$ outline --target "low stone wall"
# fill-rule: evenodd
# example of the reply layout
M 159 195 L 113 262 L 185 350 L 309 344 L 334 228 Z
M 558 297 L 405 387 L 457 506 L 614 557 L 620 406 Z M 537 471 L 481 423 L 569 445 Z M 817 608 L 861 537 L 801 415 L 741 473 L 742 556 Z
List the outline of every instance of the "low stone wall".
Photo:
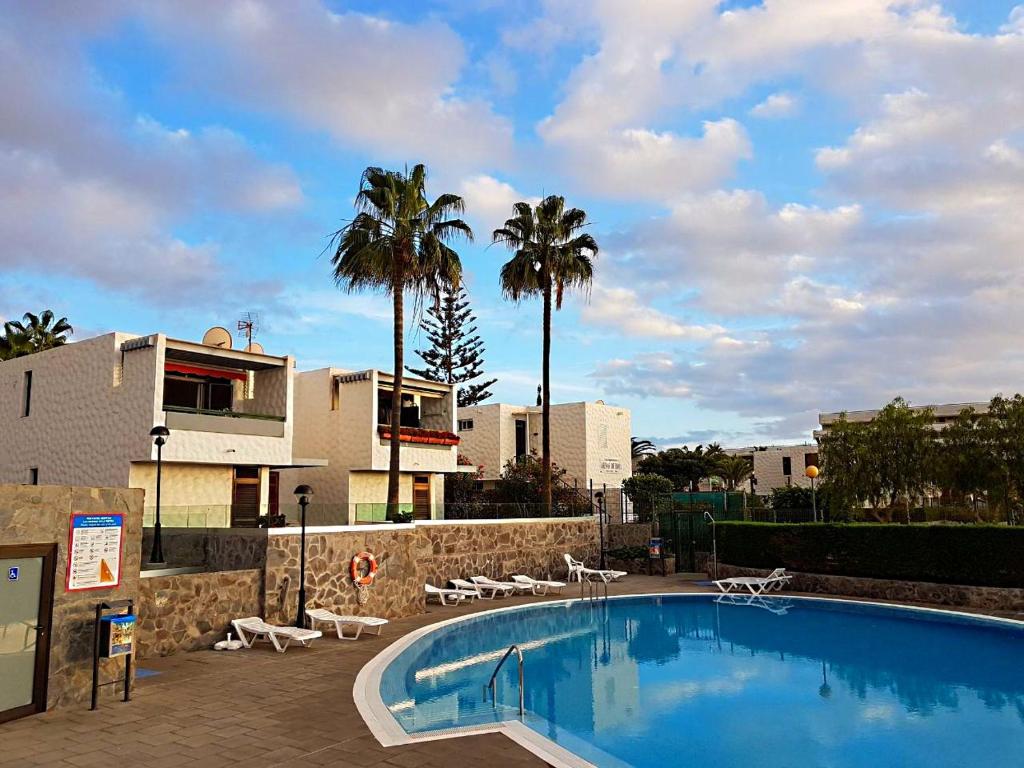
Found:
M 647 547 L 652 534 L 652 525 L 648 523 L 614 523 L 606 525 L 606 547 L 610 550 L 640 546 Z
M 250 616 L 262 616 L 264 577 L 262 569 L 247 570 L 184 574 L 140 578 L 139 585 L 137 643 L 137 657 L 142 658 L 171 655 L 177 652 L 204 649 L 226 636 L 232 619 Z
M 588 518 L 401 525 L 368 526 L 340 531 L 307 533 L 307 601 L 310 607 L 327 607 L 338 612 L 396 618 L 424 612 L 424 583 L 442 585 L 452 578 L 481 574 L 501 578 L 513 573 L 525 573 L 539 577 L 565 577 L 567 570 L 563 556 L 566 552 L 591 564 L 598 559 L 598 534 L 595 520 Z M 293 621 L 298 592 L 300 535 L 290 529 L 280 529 L 269 535 L 265 587 L 265 612 L 271 621 Z M 363 605 L 358 604 L 358 593 L 348 573 L 352 556 L 362 550 L 374 553 L 380 569 Z
M 416 532 L 412 525 L 366 526 L 364 530 L 352 530 L 324 533 L 306 533 L 306 598 L 309 607 L 327 607 L 337 612 L 395 618 L 424 612 L 423 583 L 414 553 Z M 265 610 L 269 620 L 275 622 L 293 621 L 298 598 L 300 535 L 289 528 L 287 533 L 275 532 L 268 540 L 265 586 Z M 373 552 L 379 569 L 373 585 L 367 592 L 368 602 L 362 606 L 357 603 L 358 592 L 349 576 L 351 557 L 361 551 Z
M 675 573 L 676 562 L 674 557 L 667 557 L 652 561 L 647 558 L 627 559 L 607 558 L 607 569 L 625 571 L 631 574 L 639 574 L 662 575 Z
M 792 577 L 789 588 L 794 591 L 887 600 L 912 603 L 925 603 L 984 611 L 1024 611 L 1024 589 L 953 585 L 924 582 L 876 579 L 870 578 L 789 572 Z M 735 576 L 766 575 L 768 570 L 745 568 L 719 563 L 719 578 Z

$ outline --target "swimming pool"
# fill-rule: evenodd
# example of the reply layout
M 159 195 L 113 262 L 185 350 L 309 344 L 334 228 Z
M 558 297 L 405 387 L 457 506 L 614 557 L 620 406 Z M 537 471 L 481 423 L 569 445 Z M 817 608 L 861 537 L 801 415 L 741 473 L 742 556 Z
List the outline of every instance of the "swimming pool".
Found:
M 484 685 L 507 646 L 517 642 L 525 656 L 525 726 L 597 766 L 713 765 L 720 768 L 927 766 L 931 768 L 1024 765 L 1024 625 L 945 613 L 821 599 L 775 598 L 721 602 L 711 595 L 661 595 L 539 604 L 469 616 L 424 633 L 396 651 L 376 674 L 381 702 L 406 734 L 422 736 L 459 728 L 518 720 L 516 666 L 513 656 L 499 675 L 496 707 L 484 695 Z

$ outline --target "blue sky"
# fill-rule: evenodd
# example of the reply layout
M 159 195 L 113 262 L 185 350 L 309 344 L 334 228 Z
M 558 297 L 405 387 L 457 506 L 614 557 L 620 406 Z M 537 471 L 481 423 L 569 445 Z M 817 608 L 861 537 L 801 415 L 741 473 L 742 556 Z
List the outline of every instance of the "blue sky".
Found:
M 352 2 L 232 0 L 216 4 L 169 1 L 146 3 L 0 3 L 0 98 L 6 106 L 0 126 L 0 319 L 48 306 L 73 321 L 79 338 L 113 329 L 197 338 L 212 324 L 230 325 L 247 309 L 262 313 L 260 340 L 270 351 L 295 354 L 301 368 L 390 366 L 390 304 L 381 295 L 345 295 L 333 287 L 323 245 L 349 215 L 362 168 L 427 162 L 430 194 L 462 193 L 477 241 L 459 247 L 499 400 L 532 402 L 540 368 L 539 305 L 502 302 L 496 274 L 507 253 L 487 244 L 515 201 L 556 192 L 587 211 L 602 249 L 591 299 L 573 298 L 556 318 L 553 375 L 556 400 L 603 399 L 632 408 L 635 432 L 667 445 L 716 439 L 728 445 L 796 441 L 810 434 L 817 411 L 874 407 L 900 394 L 915 402 L 964 401 L 1017 391 L 1024 367 L 1019 341 L 1024 235 L 1024 8 L 1010 2 L 835 0 L 589 2 Z

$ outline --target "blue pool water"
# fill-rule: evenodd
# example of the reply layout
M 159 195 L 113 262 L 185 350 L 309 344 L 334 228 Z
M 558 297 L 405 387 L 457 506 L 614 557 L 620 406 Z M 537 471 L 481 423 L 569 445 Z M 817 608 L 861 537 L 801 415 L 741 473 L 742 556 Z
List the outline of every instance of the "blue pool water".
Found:
M 832 601 L 772 599 L 749 604 L 720 604 L 711 596 L 662 596 L 547 604 L 468 618 L 418 639 L 388 665 L 381 680 L 381 699 L 408 733 L 420 733 L 517 717 L 514 657 L 499 676 L 497 709 L 484 697 L 483 687 L 504 650 L 514 642 L 524 647 L 527 726 L 599 766 L 712 766 L 722 768 L 826 766 L 830 768 L 1024 766 L 1024 629 L 972 619 Z

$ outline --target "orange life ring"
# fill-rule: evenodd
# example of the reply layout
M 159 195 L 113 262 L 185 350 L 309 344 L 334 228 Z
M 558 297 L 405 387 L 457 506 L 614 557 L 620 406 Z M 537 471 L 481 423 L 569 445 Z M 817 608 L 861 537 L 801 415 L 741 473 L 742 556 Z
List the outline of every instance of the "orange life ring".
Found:
M 372 584 L 378 568 L 377 561 L 372 553 L 363 551 L 357 554 L 351 559 L 350 571 L 351 577 L 354 583 L 360 586 L 368 586 Z M 361 567 L 363 561 L 368 562 L 368 571 L 366 575 L 360 575 Z

